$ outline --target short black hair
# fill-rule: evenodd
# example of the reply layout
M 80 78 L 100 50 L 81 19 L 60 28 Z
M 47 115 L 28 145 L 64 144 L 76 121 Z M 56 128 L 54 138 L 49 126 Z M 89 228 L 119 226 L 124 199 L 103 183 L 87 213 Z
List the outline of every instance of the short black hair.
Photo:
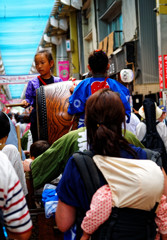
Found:
M 10 131 L 10 122 L 8 117 L 4 112 L 0 111 L 0 139 L 2 139 L 4 137 L 8 136 Z
M 105 52 L 104 52 L 101 50 L 96 50 L 94 51 L 89 55 L 88 62 L 92 71 L 94 74 L 97 73 L 104 73 L 106 72 L 109 61 L 108 57 Z
M 46 151 L 50 146 L 50 144 L 45 140 L 39 140 L 35 142 L 30 146 L 30 156 L 35 158 L 37 157 Z

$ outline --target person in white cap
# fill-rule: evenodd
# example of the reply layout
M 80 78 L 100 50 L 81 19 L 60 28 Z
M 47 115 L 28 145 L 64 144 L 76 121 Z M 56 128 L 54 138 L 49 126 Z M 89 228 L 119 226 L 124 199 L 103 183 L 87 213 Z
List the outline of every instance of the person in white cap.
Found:
M 164 122 L 161 122 L 160 119 L 163 113 L 162 109 L 159 108 L 155 102 L 156 118 L 156 123 L 157 121 L 156 127 L 157 131 L 159 134 L 161 138 L 162 139 L 165 146 L 167 152 L 167 128 Z M 136 135 L 140 142 L 141 141 L 142 141 L 145 136 L 146 132 L 146 124 L 142 121 L 137 125 L 136 130 Z M 144 108 L 145 107 L 141 106 L 138 112 L 139 112 L 139 114 L 144 120 L 145 118 Z
M 167 118 L 166 120 L 167 115 L 166 110 L 166 106 L 164 105 L 160 105 L 159 107 L 162 111 L 163 112 L 159 120 L 159 121 L 164 122 L 167 127 Z

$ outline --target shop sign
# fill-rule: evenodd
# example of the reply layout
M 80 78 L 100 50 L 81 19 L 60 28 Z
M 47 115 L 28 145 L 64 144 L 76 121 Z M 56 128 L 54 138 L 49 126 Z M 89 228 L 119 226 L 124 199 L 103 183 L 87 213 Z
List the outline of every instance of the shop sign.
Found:
M 59 77 L 64 81 L 70 80 L 69 79 L 69 61 L 59 61 L 58 64 L 59 73 Z
M 17 75 L 19 76 L 15 75 L 0 75 L 0 83 L 1 85 L 10 84 L 25 84 L 27 83 L 38 75 L 40 74 L 31 74 L 29 75 Z
M 159 85 L 160 89 L 163 89 L 163 77 L 162 64 L 162 56 L 161 54 L 158 58 L 159 66 Z
M 164 55 L 164 76 L 165 84 L 165 88 L 167 88 L 167 55 Z
M 0 103 L 1 101 L 4 105 L 6 102 L 6 96 L 4 94 L 0 94 Z

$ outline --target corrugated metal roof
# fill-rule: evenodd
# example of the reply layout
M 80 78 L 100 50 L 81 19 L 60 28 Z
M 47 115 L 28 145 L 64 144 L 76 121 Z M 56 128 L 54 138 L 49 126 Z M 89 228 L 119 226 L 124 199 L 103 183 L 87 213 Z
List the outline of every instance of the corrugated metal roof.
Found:
M 29 74 L 29 73 L 33 60 L 35 54 L 46 26 L 47 22 L 55 2 L 54 0 L 14 0 L 1 0 L 0 3 L 0 50 L 3 63 L 6 75 L 16 75 Z M 11 94 L 12 98 L 18 98 L 20 97 L 24 87 L 18 84 L 9 87 Z

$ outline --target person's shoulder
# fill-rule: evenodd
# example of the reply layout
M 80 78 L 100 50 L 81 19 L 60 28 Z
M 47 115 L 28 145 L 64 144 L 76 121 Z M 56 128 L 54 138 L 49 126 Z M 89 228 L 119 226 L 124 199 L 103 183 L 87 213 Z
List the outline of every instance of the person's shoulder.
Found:
M 131 111 L 131 115 L 130 124 L 132 122 L 136 124 L 140 123 L 140 119 L 132 112 Z
M 137 127 L 146 127 L 146 123 L 142 121 L 140 121 L 137 125 Z
M 4 153 L 2 152 L 4 151 L 0 151 L 0 160 L 1 158 L 0 163 L 0 173 L 1 171 L 0 175 L 2 176 L 2 172 L 3 174 L 7 173 L 12 166 L 6 154 Z
M 80 82 L 79 83 L 77 86 L 80 85 L 81 86 L 85 85 L 85 86 L 89 84 L 93 81 L 94 81 L 93 78 L 87 78 L 85 79 Z
M 116 85 L 121 87 L 126 88 L 125 86 L 116 80 L 111 78 L 109 78 L 106 80 L 110 82 L 114 85 Z
M 132 145 L 134 144 L 130 144 L 130 145 L 137 153 L 139 159 L 147 159 L 147 155 L 145 150 L 138 146 Z
M 60 77 L 54 76 L 53 75 L 54 81 L 54 83 L 59 82 L 63 82 L 63 81 Z
M 38 81 L 38 76 L 36 76 L 30 80 L 29 81 L 28 83 L 33 83 L 37 81 Z
M 167 132 L 167 127 L 165 123 L 160 121 L 161 122 L 157 122 L 156 127 L 156 129 L 163 132 L 163 134 L 165 134 L 166 136 Z
M 123 85 L 123 84 L 118 81 L 114 79 L 108 78 L 108 82 L 112 84 L 113 86 L 118 87 L 125 93 L 128 95 L 129 93 L 129 89 Z
M 61 141 L 64 145 L 64 142 L 70 142 L 70 145 L 72 145 L 77 139 L 82 137 L 85 136 L 86 136 L 86 127 L 81 127 L 81 128 L 71 131 L 67 133 L 60 138 L 54 142 L 54 146 L 55 145 L 59 142 L 60 143 Z M 86 142 L 86 139 L 85 140 Z
M 75 88 L 74 87 L 74 91 L 73 94 L 69 97 L 71 97 L 76 94 L 80 94 L 80 90 L 82 89 L 86 89 L 89 85 L 90 87 L 91 81 L 90 83 L 90 78 L 86 78 L 88 79 L 85 79 L 79 82 Z
M 37 76 L 36 75 L 33 79 L 29 80 L 28 85 L 29 87 L 34 86 L 36 89 L 39 85 L 39 81 Z
M 136 136 L 135 134 L 130 131 L 126 130 L 125 135 L 126 140 L 131 144 L 135 145 L 137 147 L 144 148 L 143 144 L 142 144 Z
M 142 121 L 140 121 L 136 126 L 136 134 L 138 138 L 139 136 L 138 135 L 139 133 L 144 131 L 145 133 L 146 131 L 146 124 Z
M 157 121 L 156 124 L 157 125 L 164 127 L 165 126 L 166 128 L 166 124 L 165 123 L 161 121 Z
M 71 131 L 64 135 L 65 136 L 66 134 L 66 137 L 72 135 L 78 135 L 79 134 L 80 136 L 80 133 L 85 132 L 86 132 L 86 127 L 83 127 L 79 128 L 75 130 Z
M 18 152 L 18 150 L 16 146 L 12 144 L 9 144 L 5 145 L 5 146 L 2 151 L 5 150 L 5 151 L 7 150 L 11 151 L 9 150 L 14 151 Z

